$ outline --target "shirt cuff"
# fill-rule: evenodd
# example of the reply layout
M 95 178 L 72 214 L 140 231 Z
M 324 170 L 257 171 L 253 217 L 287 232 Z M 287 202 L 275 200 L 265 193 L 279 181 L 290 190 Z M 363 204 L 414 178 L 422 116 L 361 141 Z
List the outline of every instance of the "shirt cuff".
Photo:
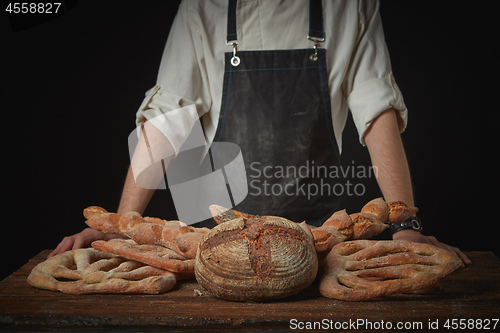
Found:
M 175 156 L 177 156 L 190 133 L 194 125 L 199 118 L 195 104 L 180 97 L 170 93 L 161 90 L 161 87 L 157 85 L 146 92 L 146 96 L 138 110 L 136 116 L 136 124 L 139 129 L 144 122 L 148 121 L 158 129 L 170 142 L 174 150 Z M 140 136 L 140 131 L 137 132 Z
M 401 92 L 391 72 L 386 77 L 374 79 L 364 82 L 355 88 L 347 98 L 347 102 L 352 114 L 354 122 L 358 132 L 360 143 L 365 146 L 364 138 L 364 134 L 371 124 L 374 119 L 383 112 L 391 108 L 399 111 L 400 118 L 398 122 L 400 132 L 403 132 L 407 124 L 408 112 Z

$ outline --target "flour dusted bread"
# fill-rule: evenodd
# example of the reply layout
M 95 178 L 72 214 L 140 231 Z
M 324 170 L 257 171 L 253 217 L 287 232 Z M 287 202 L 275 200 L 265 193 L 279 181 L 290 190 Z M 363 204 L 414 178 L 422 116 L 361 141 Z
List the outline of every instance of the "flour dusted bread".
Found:
M 402 202 L 393 202 L 387 203 L 381 198 L 376 198 L 367 203 L 361 210 L 361 212 L 348 215 L 344 209 L 336 212 L 319 227 L 312 230 L 317 251 L 322 254 L 327 253 L 335 245 L 346 240 L 361 239 L 366 239 L 378 235 L 388 228 L 390 223 L 400 223 L 417 212 L 418 208 L 409 206 Z M 334 232 L 331 228 L 337 229 L 339 233 Z
M 92 206 L 84 209 L 84 215 L 87 219 L 86 223 L 94 229 L 106 233 L 124 234 L 132 238 L 128 240 L 118 239 L 107 241 L 96 241 L 92 243 L 93 248 L 69 251 L 46 260 L 35 267 L 28 278 L 28 283 L 40 288 L 75 294 L 100 293 L 148 293 L 152 294 L 163 293 L 171 289 L 178 279 L 190 278 L 194 276 L 194 260 L 199 241 L 209 229 L 189 227 L 178 221 L 168 221 L 157 218 L 143 217 L 138 212 L 129 212 L 122 214 L 111 213 L 99 206 Z
M 204 236 L 200 244 L 196 259 L 195 270 L 196 278 L 200 285 L 220 298 L 238 301 L 256 301 L 286 297 L 296 293 L 308 286 L 315 278 L 318 266 L 317 256 L 310 234 L 297 224 L 283 218 L 268 216 L 238 217 L 234 219 L 229 219 L 217 226 Z
M 337 229 L 341 234 L 345 236 L 346 240 L 352 238 L 354 232 L 353 227 L 353 221 L 347 213 L 345 209 L 336 212 L 328 219 L 323 223 L 322 227 L 333 227 Z
M 389 205 L 382 199 L 384 198 L 377 198 L 370 201 L 361 209 L 361 213 L 369 213 L 377 216 L 380 221 L 385 222 L 389 221 Z
M 188 259 L 172 250 L 161 246 L 153 245 L 141 245 L 132 240 L 116 239 L 106 241 L 95 241 L 91 244 L 94 249 L 126 258 L 130 260 L 134 260 L 148 265 L 175 273 L 178 279 L 194 277 L 194 259 Z
M 353 239 L 364 239 L 372 237 L 377 235 L 384 231 L 388 226 L 381 221 L 378 216 L 370 213 L 356 213 L 349 215 L 353 222 Z
M 326 297 L 349 301 L 361 301 L 388 295 L 402 293 L 409 293 L 426 289 L 432 287 L 440 280 L 461 266 L 462 262 L 454 253 L 428 244 L 417 243 L 405 241 L 382 241 L 357 240 L 337 244 L 326 257 L 325 271 L 320 281 L 320 293 Z
M 388 222 L 391 223 L 401 223 L 418 212 L 418 208 L 408 206 L 406 203 L 398 201 L 399 202 L 392 202 L 388 203 L 389 212 L 388 215 Z
M 411 293 L 434 287 L 438 281 L 462 265 L 461 260 L 453 253 L 430 245 L 401 241 L 371 241 L 362 239 L 374 236 L 386 229 L 389 223 L 400 223 L 419 210 L 400 202 L 386 203 L 381 197 L 367 203 L 359 213 L 349 214 L 344 210 L 336 212 L 320 227 L 314 228 L 276 216 L 257 216 L 213 205 L 210 209 L 219 225 L 212 229 L 190 227 L 178 221 L 168 221 L 151 217 L 142 217 L 137 211 L 121 214 L 111 213 L 98 206 L 92 206 L 83 211 L 89 226 L 102 232 L 123 234 L 132 238 L 127 240 L 94 241 L 91 249 L 79 249 L 55 256 L 35 266 L 27 281 L 35 287 L 75 294 L 102 293 L 137 293 L 158 294 L 170 290 L 178 280 L 195 276 L 201 286 L 220 298 L 237 301 L 257 301 L 287 297 L 303 290 L 315 279 L 318 269 L 318 255 L 325 269 L 320 281 L 320 291 L 323 296 L 343 300 L 360 301 L 397 293 Z
M 54 256 L 39 264 L 33 269 L 28 278 L 28 283 L 37 288 L 72 294 L 117 293 L 160 294 L 168 291 L 177 283 L 174 273 L 160 269 L 97 250 L 90 248 L 70 251 Z
M 327 253 L 333 246 L 346 240 L 347 236 L 344 235 L 338 230 L 334 227 L 328 226 L 323 226 L 319 228 L 315 228 L 311 230 L 313 237 L 315 248 L 318 253 Z
M 170 221 L 149 217 L 142 217 L 138 212 L 129 212 L 121 215 L 114 213 L 110 213 L 98 206 L 91 206 L 84 210 L 84 216 L 88 219 L 86 222 L 91 228 L 106 233 L 122 234 L 128 236 L 136 242 L 140 244 L 164 246 L 172 250 L 185 257 L 193 259 L 195 258 L 198 245 L 203 236 L 210 230 L 206 228 L 195 228 L 184 224 L 179 221 Z

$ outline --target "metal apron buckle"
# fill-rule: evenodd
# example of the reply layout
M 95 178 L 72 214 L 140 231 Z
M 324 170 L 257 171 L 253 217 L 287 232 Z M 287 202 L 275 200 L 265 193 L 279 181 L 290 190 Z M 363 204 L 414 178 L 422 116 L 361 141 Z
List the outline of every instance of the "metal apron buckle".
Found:
M 233 56 L 230 61 L 232 66 L 236 67 L 237 66 L 240 64 L 240 58 L 236 55 L 237 51 L 237 41 L 226 41 L 226 45 L 232 45 L 233 47 Z
M 307 36 L 308 39 L 314 42 L 314 53 L 309 56 L 309 59 L 312 61 L 317 61 L 318 59 L 318 45 L 320 42 L 324 42 L 325 40 L 324 38 L 320 38 L 316 37 Z

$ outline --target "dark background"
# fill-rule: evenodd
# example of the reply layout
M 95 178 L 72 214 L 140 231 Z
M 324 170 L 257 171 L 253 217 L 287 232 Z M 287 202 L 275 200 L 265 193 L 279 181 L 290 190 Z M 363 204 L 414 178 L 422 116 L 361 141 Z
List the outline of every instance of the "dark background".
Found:
M 2 7 L 0 18 L 2 48 L 1 79 L 1 112 L 3 120 L 3 189 L 6 200 L 2 200 L 2 265 L 0 278 L 6 277 L 43 249 L 54 248 L 64 236 L 74 234 L 86 227 L 81 211 L 89 205 L 98 205 L 112 211 L 116 210 L 129 162 L 127 138 L 135 126 L 135 113 L 148 89 L 154 85 L 162 52 L 179 2 L 175 1 L 63 1 L 66 13 L 44 24 L 44 18 L 8 18 Z M 479 2 L 397 1 L 381 0 L 381 13 L 395 76 L 410 111 L 408 128 L 403 135 L 415 187 L 416 202 L 425 225 L 425 233 L 466 250 L 488 250 L 500 255 L 496 234 L 497 226 L 498 182 L 496 160 L 498 149 L 493 146 L 498 108 L 494 102 L 497 94 L 496 27 L 492 9 Z M 346 165 L 370 165 L 367 149 L 360 145 L 353 125 L 350 120 L 344 133 L 343 160 Z M 157 191 L 145 214 L 165 218 L 176 218 L 168 191 Z M 380 195 L 374 178 L 362 180 L 367 192 L 362 197 L 347 197 L 343 205 L 351 213 L 356 212 L 368 201 Z

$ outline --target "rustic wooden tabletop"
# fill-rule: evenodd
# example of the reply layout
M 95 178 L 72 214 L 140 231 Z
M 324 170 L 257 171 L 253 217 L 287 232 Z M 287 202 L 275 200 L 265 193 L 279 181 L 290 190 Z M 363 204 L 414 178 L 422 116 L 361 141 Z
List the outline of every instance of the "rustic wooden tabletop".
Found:
M 319 294 L 317 281 L 300 293 L 284 299 L 264 302 L 230 302 L 215 297 L 202 289 L 194 279 L 180 281 L 174 289 L 162 295 L 119 295 L 115 294 L 71 295 L 34 288 L 25 281 L 34 266 L 45 259 L 50 250 L 44 250 L 15 272 L 0 283 L 0 331 L 59 332 L 96 330 L 101 332 L 186 331 L 249 331 L 256 332 L 272 330 L 291 331 L 402 331 L 422 332 L 453 331 L 462 328 L 478 331 L 488 328 L 492 331 L 500 330 L 500 259 L 490 252 L 466 252 L 473 264 L 456 271 L 440 282 L 444 290 L 424 295 L 396 295 L 364 302 L 348 302 L 324 298 Z

